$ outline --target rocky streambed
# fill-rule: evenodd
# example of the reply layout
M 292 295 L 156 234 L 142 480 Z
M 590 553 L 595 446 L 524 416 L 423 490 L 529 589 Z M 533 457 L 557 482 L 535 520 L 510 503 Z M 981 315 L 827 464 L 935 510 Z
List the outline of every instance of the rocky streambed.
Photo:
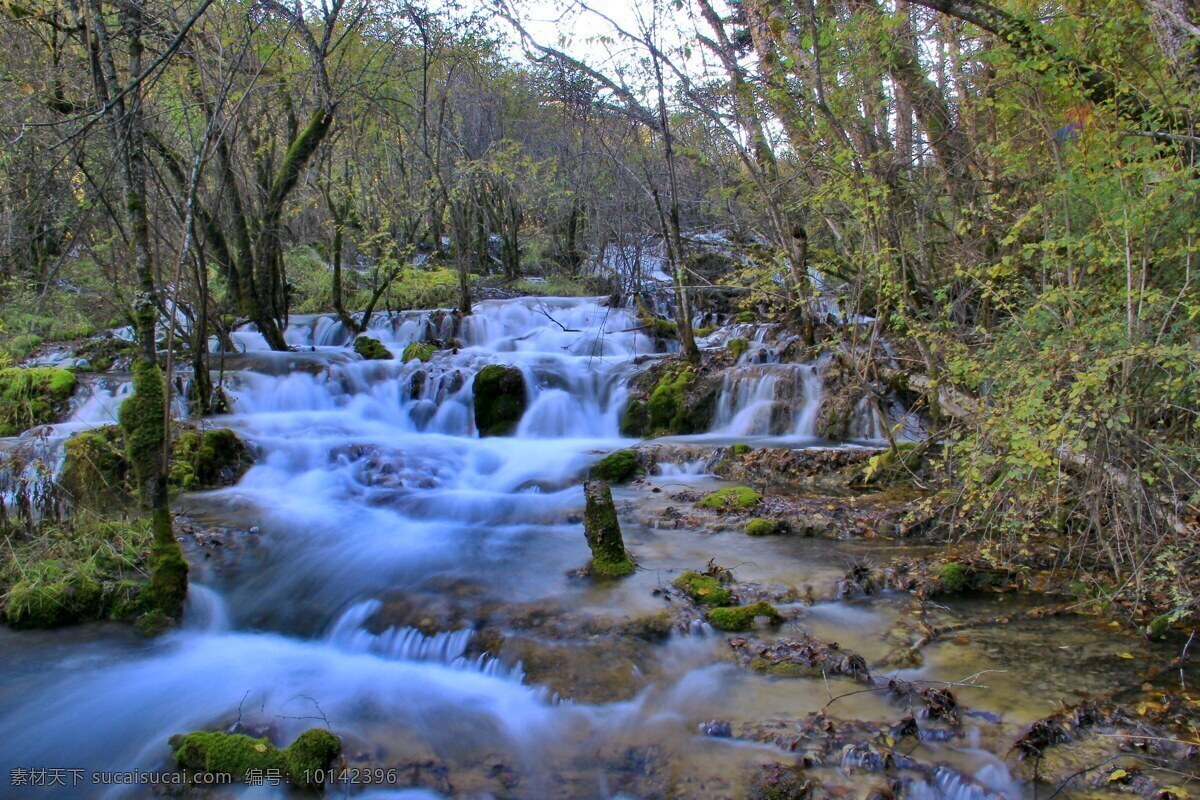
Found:
M 485 302 L 465 321 L 410 313 L 386 320 L 370 332 L 386 352 L 368 360 L 329 317 L 297 321 L 288 334 L 301 353 L 267 354 L 247 331 L 226 388 L 230 413 L 210 421 L 247 441 L 255 464 L 231 486 L 179 495 L 177 528 L 193 571 L 184 626 L 149 640 L 114 622 L 40 631 L 0 630 L 0 720 L 5 731 L 0 763 L 17 769 L 54 767 L 178 774 L 168 738 L 194 730 L 235 730 L 283 747 L 310 727 L 331 728 L 343 743 L 329 792 L 364 797 L 1030 798 L 1106 796 L 1187 797 L 1196 757 L 1192 688 L 1200 677 L 1175 643 L 1152 643 L 1095 614 L 1083 616 L 1043 563 L 998 568 L 980 542 L 945 543 L 928 538 L 919 484 L 863 480 L 884 444 L 871 438 L 880 412 L 819 379 L 837 360 L 794 363 L 752 330 L 734 325 L 710 334 L 707 363 L 722 365 L 715 378 L 670 361 L 670 343 L 642 333 L 635 312 L 588 300 L 523 299 Z M 624 578 L 587 574 L 583 480 L 609 480 L 625 544 L 637 568 Z M 286 786 L 212 785 L 89 786 L 86 796 L 289 796 Z M 19 783 L 8 774 L 5 797 L 83 796 Z M 478 385 L 507 387 L 489 401 L 480 437 Z M 434 340 L 444 346 L 399 358 L 411 343 Z

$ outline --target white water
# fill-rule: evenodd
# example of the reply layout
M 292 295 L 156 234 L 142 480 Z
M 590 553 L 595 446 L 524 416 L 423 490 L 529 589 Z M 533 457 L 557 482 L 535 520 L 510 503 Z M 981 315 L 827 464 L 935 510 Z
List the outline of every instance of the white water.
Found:
M 370 331 L 398 355 L 404 343 L 431 335 L 462 342 L 458 353 L 439 351 L 429 363 L 365 362 L 347 354 L 345 332 L 328 316 L 300 320 L 287 337 L 310 354 L 261 354 L 259 334 L 239 331 L 234 341 L 251 352 L 229 385 L 234 414 L 220 422 L 238 429 L 261 453 L 259 461 L 237 486 L 204 496 L 202 508 L 262 530 L 245 541 L 237 566 L 226 574 L 196 558 L 187 616 L 181 629 L 149 642 L 113 636 L 61 645 L 47 635 L 0 632 L 0 649 L 17 657 L 0 662 L 0 730 L 21 732 L 0 741 L 0 764 L 155 770 L 169 766 L 168 736 L 202 727 L 229 727 L 241 715 L 248 724 L 271 725 L 281 744 L 325 717 L 341 735 L 370 749 L 396 747 L 387 757 L 454 761 L 494 753 L 522 776 L 521 796 L 549 795 L 550 763 L 573 763 L 631 737 L 689 748 L 698 722 L 729 710 L 728 689 L 737 672 L 713 660 L 719 640 L 699 621 L 691 637 L 664 647 L 664 679 L 631 701 L 589 705 L 555 702 L 548 690 L 524 683 L 521 665 L 474 651 L 469 621 L 430 635 L 381 621 L 392 593 L 433 595 L 461 588 L 468 596 L 513 603 L 584 592 L 565 575 L 589 559 L 577 515 L 583 503 L 579 479 L 602 454 L 627 444 L 616 431 L 637 357 L 656 355 L 633 314 L 585 299 L 522 300 L 482 303 L 466 321 L 423 313 L 377 318 Z M 768 379 L 733 378 L 721 401 L 718 424 L 726 432 L 767 433 L 781 385 L 797 403 L 782 415 L 791 434 L 810 436 L 821 397 L 816 369 L 806 365 L 762 365 Z M 510 363 L 523 373 L 531 402 L 513 438 L 480 439 L 474 430 L 470 385 L 475 372 L 487 363 Z M 72 426 L 109 423 L 126 385 L 98 389 L 76 410 Z M 585 770 L 580 796 L 612 796 L 604 773 Z M 93 796 L 141 796 L 136 789 L 112 787 Z M 676 466 L 680 474 L 699 478 L 701 461 Z M 377 792 L 374 796 L 428 797 L 428 792 Z M 259 788 L 252 796 L 284 795 Z

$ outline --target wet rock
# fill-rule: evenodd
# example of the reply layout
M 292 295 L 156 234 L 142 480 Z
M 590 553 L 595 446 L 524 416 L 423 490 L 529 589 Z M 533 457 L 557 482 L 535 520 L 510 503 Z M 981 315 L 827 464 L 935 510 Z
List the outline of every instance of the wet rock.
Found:
M 780 640 L 767 645 L 757 646 L 744 639 L 734 639 L 729 642 L 741 660 L 755 670 L 780 677 L 808 677 L 819 678 L 830 675 L 845 675 L 864 682 L 870 682 L 869 668 L 864 658 L 856 654 L 841 650 L 837 643 L 826 643 L 802 633 L 799 637 Z
M 861 469 L 879 450 L 865 449 L 807 449 L 765 448 L 738 450 L 738 444 L 726 449 L 724 455 L 714 466 L 714 472 L 720 477 L 741 483 L 790 491 L 819 488 L 835 491 L 844 491 Z
M 672 583 L 693 601 L 702 606 L 722 606 L 734 601 L 734 595 L 726 585 L 727 580 L 723 581 L 718 577 L 710 574 L 703 574 L 688 570 L 681 575 Z
M 813 797 L 819 784 L 807 776 L 805 769 L 800 766 L 775 763 L 764 766 L 752 782 L 745 800 L 808 800 Z
M 177 436 L 172 447 L 172 460 L 168 480 L 171 486 L 188 491 L 211 489 L 236 484 L 254 462 L 254 457 L 246 445 L 232 430 L 226 429 L 208 430 L 186 430 Z
M 763 601 L 759 601 L 749 605 L 743 606 L 712 608 L 708 611 L 707 616 L 709 623 L 719 630 L 734 632 L 749 630 L 757 618 L 766 618 L 770 624 L 776 625 L 784 621 L 783 615 L 772 605 Z
M 177 764 L 183 769 L 227 775 L 236 781 L 245 780 L 248 770 L 277 770 L 286 775 L 290 785 L 302 787 L 319 786 L 325 781 L 315 781 L 313 777 L 329 767 L 342 751 L 341 741 L 336 735 L 324 729 L 313 728 L 304 732 L 286 748 L 279 750 L 267 739 L 217 731 L 204 731 L 172 736 L 169 741 Z
M 418 360 L 422 362 L 428 362 L 436 351 L 436 346 L 430 342 L 412 342 L 405 347 L 400 360 L 406 363 L 413 360 Z
M 609 454 L 592 466 L 590 473 L 592 477 L 610 483 L 620 483 L 630 480 L 641 470 L 637 454 L 632 450 L 619 450 Z
M 636 568 L 625 548 L 609 485 L 601 481 L 586 481 L 584 487 L 586 506 L 584 520 L 585 533 L 592 555 L 590 570 L 592 574 L 604 577 L 618 577 L 632 574 Z
M 353 350 L 365 360 L 390 360 L 394 358 L 393 354 L 378 340 L 368 336 L 360 336 L 354 340 Z
M 738 486 L 721 489 L 707 494 L 698 501 L 698 505 L 709 509 L 721 511 L 746 511 L 758 505 L 763 497 L 753 489 L 745 486 Z
M 663 360 L 637 375 L 633 380 L 621 424 L 621 435 L 637 437 L 705 432 L 710 429 L 720 391 L 722 373 L 726 363 L 708 359 L 699 367 L 688 365 L 678 358 Z
M 527 406 L 527 393 L 523 374 L 515 367 L 500 365 L 488 365 L 478 372 L 473 380 L 474 416 L 476 427 L 481 436 L 505 436 L 515 430 Z

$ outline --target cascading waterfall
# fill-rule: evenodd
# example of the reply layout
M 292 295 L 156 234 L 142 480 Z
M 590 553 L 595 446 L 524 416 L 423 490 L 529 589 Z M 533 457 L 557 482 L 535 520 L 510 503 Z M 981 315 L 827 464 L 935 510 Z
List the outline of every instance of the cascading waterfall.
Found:
M 196 555 L 187 615 L 183 627 L 152 641 L 84 635 L 66 651 L 52 639 L 0 630 L 0 650 L 23 653 L 19 663 L 0 663 L 0 728 L 22 732 L 0 744 L 4 764 L 57 764 L 70 752 L 74 767 L 164 769 L 169 735 L 200 728 L 227 727 L 240 715 L 274 728 L 284 743 L 312 722 L 315 701 L 337 730 L 403 763 L 496 754 L 521 775 L 520 796 L 549 796 L 548 762 L 577 764 L 603 749 L 620 750 L 632 736 L 705 763 L 712 740 L 696 743 L 696 721 L 737 714 L 737 671 L 714 656 L 723 639 L 697 619 L 688 636 L 664 645 L 662 678 L 631 701 L 594 705 L 554 702 L 550 691 L 527 683 L 518 664 L 471 654 L 474 632 L 462 619 L 434 633 L 416 617 L 377 629 L 390 598 L 459 593 L 483 605 L 533 603 L 566 597 L 572 606 L 616 604 L 621 613 L 660 609 L 654 569 L 641 571 L 621 587 L 595 587 L 567 576 L 589 558 L 577 515 L 584 502 L 579 480 L 602 454 L 629 444 L 617 434 L 629 378 L 648 360 L 665 355 L 641 329 L 635 309 L 606 307 L 599 299 L 525 299 L 482 302 L 465 319 L 444 311 L 375 316 L 367 333 L 384 341 L 397 359 L 365 362 L 348 352 L 349 332 L 331 315 L 298 316 L 286 334 L 298 352 L 270 354 L 254 330 L 235 331 L 226 386 L 233 413 L 213 423 L 233 427 L 256 447 L 260 458 L 238 485 L 185 500 L 184 505 L 254 532 L 239 540 L 237 565 L 225 572 Z M 780 364 L 758 346 L 727 378 L 714 434 L 811 436 L 821 398 L 816 366 Z M 473 425 L 473 375 L 490 363 L 512 364 L 523 374 L 530 403 L 513 437 L 480 438 Z M 107 424 L 129 387 L 120 381 L 95 388 L 78 407 L 68 427 Z M 434 339 L 458 346 L 436 351 L 428 362 L 398 360 L 405 343 Z M 691 458 L 661 467 L 663 476 L 700 478 L 710 460 Z M 606 776 L 590 767 L 581 795 L 603 796 Z M 111 787 L 104 796 L 139 796 L 127 787 Z

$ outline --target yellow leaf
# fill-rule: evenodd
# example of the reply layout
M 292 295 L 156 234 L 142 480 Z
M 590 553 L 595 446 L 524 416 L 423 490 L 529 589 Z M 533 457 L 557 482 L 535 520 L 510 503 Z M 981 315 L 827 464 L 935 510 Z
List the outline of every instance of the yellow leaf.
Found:
M 884 739 L 885 744 L 890 748 L 893 747 L 895 742 L 893 738 L 890 734 L 885 734 Z
M 1116 657 L 1124 659 L 1132 659 L 1135 657 L 1131 653 L 1127 652 L 1116 653 Z
M 1109 775 L 1108 782 L 1114 782 L 1119 781 L 1128 777 L 1127 771 L 1120 769 L 1116 769 Z
M 264 753 L 268 750 L 265 744 L 260 743 L 255 745 L 254 749 L 260 753 Z

